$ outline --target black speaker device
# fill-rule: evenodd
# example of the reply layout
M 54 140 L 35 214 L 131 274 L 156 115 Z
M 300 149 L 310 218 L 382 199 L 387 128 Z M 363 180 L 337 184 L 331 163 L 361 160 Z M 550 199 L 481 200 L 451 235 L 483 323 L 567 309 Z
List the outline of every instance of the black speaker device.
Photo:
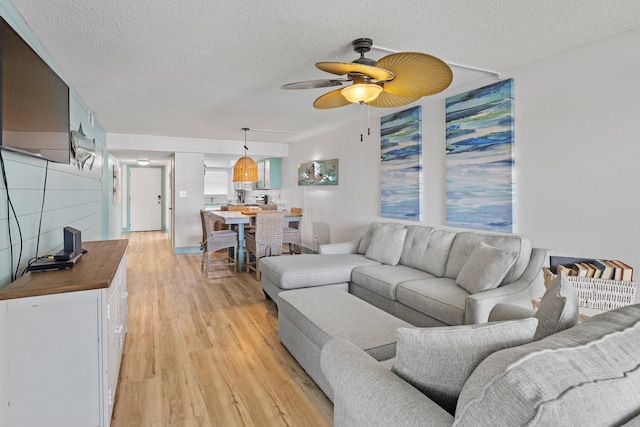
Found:
M 55 254 L 54 257 L 55 260 L 68 260 L 81 253 L 82 252 L 81 233 L 80 231 L 68 226 L 64 227 L 63 234 L 63 249 Z

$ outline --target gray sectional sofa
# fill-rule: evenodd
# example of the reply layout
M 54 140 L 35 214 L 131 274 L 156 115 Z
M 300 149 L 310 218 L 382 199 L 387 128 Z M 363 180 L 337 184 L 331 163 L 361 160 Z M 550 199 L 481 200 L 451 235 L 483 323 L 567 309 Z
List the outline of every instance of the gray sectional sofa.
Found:
M 263 290 L 278 304 L 279 340 L 334 403 L 334 426 L 512 426 L 609 425 L 640 426 L 640 304 L 603 313 L 578 325 L 578 300 L 572 284 L 560 274 L 545 291 L 540 271 L 547 258 L 547 250 L 532 248 L 528 239 L 520 236 L 463 231 L 375 222 L 363 237 L 355 241 L 320 246 L 320 254 L 266 258 L 261 264 Z M 531 298 L 543 295 L 537 312 L 531 311 Z
M 507 303 L 530 307 L 532 296 L 539 297 L 544 290 L 541 268 L 549 256 L 547 250 L 532 247 L 529 239 L 523 236 L 469 231 L 458 231 L 445 228 L 374 222 L 360 239 L 349 242 L 320 245 L 318 253 L 286 257 L 269 257 L 260 262 L 264 293 L 278 303 L 278 293 L 287 290 L 319 286 L 333 286 L 338 287 L 403 320 L 417 326 L 437 326 L 485 323 L 492 308 L 499 303 Z
M 334 392 L 334 426 L 492 426 L 640 426 L 640 305 L 636 304 L 597 315 L 573 327 L 538 340 L 492 352 L 495 348 L 488 347 L 489 355 L 477 365 L 465 368 L 466 356 L 485 345 L 495 346 L 495 342 L 488 344 L 487 337 L 506 336 L 522 338 L 532 333 L 531 325 L 521 321 L 490 323 L 481 325 L 405 330 L 399 329 L 398 356 L 395 361 L 379 362 L 347 340 L 332 339 L 322 349 L 321 366 Z M 412 360 L 400 362 L 408 334 L 415 341 L 415 335 L 423 335 L 423 350 L 413 351 L 421 356 L 417 370 L 431 370 L 432 375 L 427 382 L 422 384 L 398 371 L 400 365 L 408 365 Z M 434 355 L 434 347 L 441 349 L 440 359 Z

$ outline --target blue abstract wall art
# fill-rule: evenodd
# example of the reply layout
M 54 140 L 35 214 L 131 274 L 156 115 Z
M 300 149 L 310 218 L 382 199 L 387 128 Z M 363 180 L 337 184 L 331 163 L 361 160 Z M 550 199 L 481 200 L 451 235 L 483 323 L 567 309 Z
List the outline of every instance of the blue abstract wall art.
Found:
M 381 216 L 391 218 L 421 221 L 422 203 L 421 155 L 421 107 L 417 106 L 412 108 L 381 117 Z
M 513 202 L 514 198 L 514 127 L 513 104 L 513 79 L 508 79 L 497 83 L 450 97 L 446 99 L 446 216 L 448 225 L 475 229 L 512 232 L 514 224 Z

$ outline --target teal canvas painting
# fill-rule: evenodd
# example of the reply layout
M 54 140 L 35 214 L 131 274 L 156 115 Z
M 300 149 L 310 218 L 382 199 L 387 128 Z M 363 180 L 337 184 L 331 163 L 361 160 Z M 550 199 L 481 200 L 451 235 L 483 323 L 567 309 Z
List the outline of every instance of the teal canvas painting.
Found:
M 298 165 L 298 185 L 338 185 L 338 173 L 339 159 L 329 159 L 331 160 L 314 161 Z
M 381 216 L 391 218 L 421 221 L 421 199 L 422 191 L 421 168 L 421 107 L 418 106 L 381 117 Z
M 497 83 L 447 98 L 446 104 L 446 217 L 448 225 L 467 228 L 507 232 L 513 232 L 514 220 L 513 204 L 514 198 L 514 135 L 513 95 L 513 79 L 508 79 Z

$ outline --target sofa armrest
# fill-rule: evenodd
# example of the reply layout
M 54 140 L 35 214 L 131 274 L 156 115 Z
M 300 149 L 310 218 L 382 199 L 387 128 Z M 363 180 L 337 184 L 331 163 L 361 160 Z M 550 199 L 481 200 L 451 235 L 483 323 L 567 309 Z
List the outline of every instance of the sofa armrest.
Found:
M 318 254 L 356 254 L 359 246 L 361 238 L 355 240 L 347 242 L 332 243 L 326 244 L 322 244 L 318 246 Z
M 469 324 L 484 323 L 488 321 L 490 312 L 496 304 L 505 303 L 517 305 L 530 308 L 532 296 L 535 288 L 540 286 L 544 289 L 543 280 L 542 267 L 548 259 L 550 251 L 545 249 L 533 248 L 528 266 L 519 279 L 514 282 L 468 296 L 465 303 L 465 323 Z
M 489 317 L 489 322 L 500 321 L 516 320 L 530 318 L 535 316 L 535 312 L 533 309 L 511 304 L 500 303 L 495 305 L 491 311 Z
M 414 426 L 418 425 L 441 426 L 451 426 L 455 418 L 422 393 L 386 368 L 358 347 L 345 339 L 332 339 L 323 348 L 321 354 L 321 367 L 334 392 L 334 426 Z

